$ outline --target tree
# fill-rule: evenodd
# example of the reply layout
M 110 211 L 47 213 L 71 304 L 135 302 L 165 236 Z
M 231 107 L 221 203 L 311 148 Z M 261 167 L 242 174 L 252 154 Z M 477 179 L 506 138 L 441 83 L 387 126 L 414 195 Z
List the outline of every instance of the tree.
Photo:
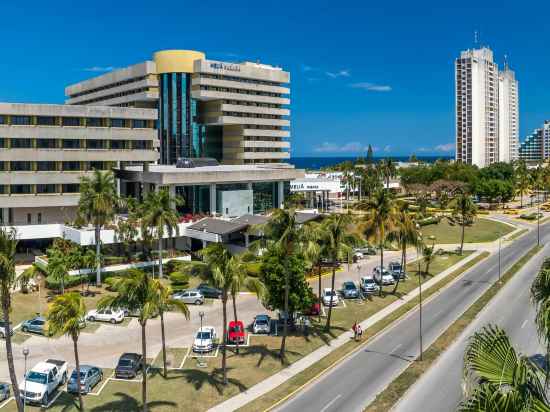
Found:
M 380 248 L 380 270 L 382 270 L 384 265 L 384 246 L 387 239 L 387 235 L 393 231 L 396 223 L 396 212 L 393 198 L 390 192 L 386 190 L 380 190 L 373 195 L 366 203 L 367 214 L 364 221 L 366 238 L 372 239 Z M 379 294 L 382 295 L 382 285 L 380 285 Z
M 78 340 L 82 325 L 82 321 L 86 314 L 86 309 L 84 301 L 78 292 L 70 292 L 57 297 L 54 300 L 50 305 L 47 313 L 48 329 L 48 335 L 63 334 L 71 338 L 73 342 L 73 346 L 76 369 L 77 382 L 80 383 L 80 365 L 78 347 Z M 82 412 L 84 408 L 82 395 L 81 391 L 78 391 L 79 403 L 79 408 Z
M 415 153 L 412 153 L 409 158 L 409 162 L 412 163 L 417 163 L 418 161 L 418 159 Z
M 183 203 L 181 197 L 171 197 L 167 189 L 162 189 L 155 192 L 150 192 L 146 198 L 143 205 L 142 228 L 142 233 L 149 232 L 152 238 L 155 234 L 158 242 L 159 256 L 159 277 L 163 278 L 163 249 L 162 244 L 165 232 L 171 238 L 174 232 L 179 236 L 178 219 L 178 214 L 174 207 Z
M 470 338 L 465 351 L 464 360 L 464 375 L 467 381 L 466 399 L 459 405 L 458 410 L 465 412 L 494 411 L 504 412 L 529 411 L 549 412 L 550 408 L 543 384 L 540 379 L 541 371 L 529 358 L 516 352 L 504 330 L 489 324 Z
M 547 353 L 550 354 L 550 268 L 546 268 L 544 264 L 533 281 L 530 291 L 531 293 L 531 300 L 535 308 L 536 313 L 535 322 L 539 337 L 545 344 Z M 550 380 L 550 360 L 548 356 L 546 358 L 546 372 L 545 387 L 548 387 Z
M 389 190 L 389 182 L 391 178 L 395 177 L 397 173 L 397 169 L 395 164 L 392 160 L 391 158 L 386 158 L 388 159 L 383 160 L 379 163 L 380 175 L 383 176 L 385 184 L 385 188 Z
M 124 253 L 129 262 L 131 258 L 131 245 L 134 245 L 138 236 L 139 236 L 138 223 L 137 219 L 134 213 L 130 212 L 127 219 L 119 219 L 115 229 L 117 241 L 120 242 L 123 247 Z
M 29 290 L 28 289 L 29 284 L 32 280 L 36 279 L 40 272 L 40 270 L 33 264 L 20 274 L 17 278 L 17 284 L 20 288 L 22 293 L 27 294 Z
M 461 236 L 460 255 L 462 255 L 463 251 L 465 231 L 465 227 L 472 224 L 474 219 L 477 214 L 477 208 L 470 196 L 464 193 L 459 193 L 455 198 L 452 203 L 452 208 L 453 210 L 451 218 L 452 221 L 460 225 L 462 229 L 461 232 Z
M 516 188 L 517 192 L 520 196 L 520 207 L 523 208 L 523 199 L 524 195 L 528 193 L 531 183 L 529 172 L 526 165 L 525 161 L 519 160 L 516 165 L 515 176 L 516 174 Z
M 332 293 L 334 293 L 335 286 L 336 264 L 345 260 L 348 260 L 351 252 L 351 246 L 355 243 L 351 236 L 347 233 L 347 228 L 352 222 L 351 214 L 333 214 L 323 222 L 323 231 L 326 237 L 326 255 L 330 259 L 332 266 L 331 289 Z M 330 326 L 332 310 L 332 305 L 330 304 L 325 329 L 330 332 Z
M 322 224 L 317 222 L 307 222 L 302 228 L 303 255 L 312 270 L 317 265 L 318 275 L 318 301 L 320 307 L 322 304 L 322 258 L 326 256 L 326 242 L 327 238 Z M 321 313 L 319 310 L 319 323 L 321 319 Z
M 186 304 L 180 300 L 174 299 L 172 298 L 173 292 L 169 286 L 166 286 L 158 280 L 153 280 L 153 286 L 155 293 L 155 309 L 159 314 L 161 322 L 161 337 L 162 345 L 163 367 L 163 372 L 164 378 L 167 378 L 167 366 L 166 347 L 165 330 L 164 315 L 167 310 L 176 310 L 183 314 L 187 320 L 189 319 L 190 313 Z
M 119 203 L 115 185 L 114 176 L 111 171 L 103 172 L 95 169 L 91 177 L 85 176 L 81 177 L 80 190 L 80 197 L 78 207 L 78 220 L 94 226 L 94 238 L 96 250 L 96 284 L 101 286 L 101 229 L 107 224 L 111 222 L 114 217 L 116 207 Z
M 146 330 L 147 322 L 156 312 L 158 308 L 157 289 L 155 282 L 144 272 L 137 269 L 131 269 L 127 271 L 126 276 L 110 278 L 108 280 L 109 285 L 116 293 L 115 295 L 103 297 L 98 304 L 98 309 L 110 308 L 126 308 L 129 312 L 138 312 L 138 321 L 141 327 L 141 338 L 143 363 L 142 368 L 142 395 L 143 411 L 147 412 L 148 408 L 147 403 L 147 353 Z
M 421 236 L 416 223 L 408 210 L 408 203 L 404 202 L 400 204 L 396 213 L 396 221 L 395 230 L 389 234 L 390 240 L 396 241 L 401 249 L 401 266 L 403 271 L 405 271 L 407 264 L 407 247 L 412 246 L 418 246 L 421 241 Z M 401 276 L 399 276 L 392 292 L 394 295 L 397 291 Z
M 12 346 L 10 314 L 12 309 L 11 304 L 11 293 L 16 283 L 15 260 L 15 256 L 17 244 L 16 232 L 13 230 L 8 231 L 0 227 L 0 297 L 4 323 L 6 331 L 5 338 L 6 354 L 10 379 L 18 411 L 23 412 L 23 405 L 21 400 L 19 388 L 15 371 Z
M 64 286 L 67 278 L 70 267 L 70 260 L 69 262 L 70 255 L 63 251 L 55 247 L 48 250 L 48 262 L 46 270 L 49 276 L 60 284 L 61 292 L 63 295 L 65 292 Z
M 435 243 L 431 243 L 433 244 L 431 246 L 425 245 L 423 245 L 422 250 L 422 258 L 425 264 L 425 275 L 429 275 L 429 268 L 431 264 L 435 258 Z M 419 275 L 420 277 L 420 272 Z
M 368 145 L 366 160 L 366 164 L 368 165 L 372 165 L 374 163 L 374 159 L 373 150 L 371 144 Z

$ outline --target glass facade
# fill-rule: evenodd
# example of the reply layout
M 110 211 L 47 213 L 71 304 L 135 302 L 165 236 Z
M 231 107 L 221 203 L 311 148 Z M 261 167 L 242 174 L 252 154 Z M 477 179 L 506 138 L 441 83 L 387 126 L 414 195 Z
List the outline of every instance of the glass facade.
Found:
M 262 182 L 260 183 L 253 183 L 253 198 L 254 214 L 264 213 L 276 207 L 277 203 L 277 182 Z

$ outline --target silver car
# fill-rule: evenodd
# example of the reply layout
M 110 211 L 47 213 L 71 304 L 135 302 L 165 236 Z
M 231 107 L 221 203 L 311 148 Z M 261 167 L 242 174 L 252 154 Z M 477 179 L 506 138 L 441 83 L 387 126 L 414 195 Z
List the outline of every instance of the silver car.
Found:
M 175 293 L 173 296 L 174 299 L 183 301 L 184 303 L 189 304 L 202 305 L 204 302 L 204 297 L 198 290 L 194 290 L 190 289 L 192 290 L 186 290 L 179 292 Z
M 71 393 L 78 393 L 80 385 L 80 391 L 85 394 L 90 392 L 103 378 L 103 373 L 101 369 L 97 367 L 88 365 L 80 365 L 80 384 L 78 386 L 76 368 L 72 373 L 67 386 L 67 391 Z

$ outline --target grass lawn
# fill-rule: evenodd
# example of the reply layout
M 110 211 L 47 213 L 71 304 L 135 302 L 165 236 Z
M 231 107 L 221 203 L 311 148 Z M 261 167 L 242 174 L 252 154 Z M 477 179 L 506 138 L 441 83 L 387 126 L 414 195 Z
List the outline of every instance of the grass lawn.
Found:
M 465 243 L 490 242 L 495 240 L 499 237 L 507 234 L 515 230 L 512 226 L 503 223 L 488 219 L 481 218 L 477 218 L 473 224 L 465 228 Z M 446 219 L 442 219 L 439 224 L 428 225 L 421 228 L 422 234 L 426 238 L 434 235 L 436 244 L 456 244 L 460 243 L 462 227 L 458 225 L 451 225 Z
M 228 372 L 229 384 L 224 388 L 221 379 L 221 353 L 215 358 L 206 358 L 207 368 L 198 367 L 194 358 L 187 358 L 182 370 L 170 370 L 167 380 L 163 378 L 159 369 L 151 369 L 148 389 L 150 411 L 203 411 L 243 391 L 285 367 L 277 357 L 281 338 L 273 336 L 253 336 L 250 347 L 241 347 L 239 355 L 235 353 L 235 348 L 228 349 Z M 314 318 L 308 337 L 297 331 L 287 338 L 287 364 L 293 363 L 351 328 L 353 323 L 367 318 L 398 299 L 406 293 L 417 287 L 416 263 L 408 266 L 410 279 L 400 283 L 397 295 L 388 294 L 372 296 L 365 302 L 355 302 L 348 300 L 345 306 L 333 310 L 331 331 L 324 332 L 324 317 L 319 324 Z M 139 409 L 141 396 L 139 383 L 130 382 L 110 381 L 99 396 L 87 396 L 85 400 L 88 411 L 109 411 L 113 410 L 135 411 Z M 421 280 L 425 281 L 461 260 L 472 252 L 467 252 L 464 256 L 452 255 L 437 256 L 431 266 L 429 275 L 422 275 Z M 63 394 L 49 410 L 56 411 L 77 411 L 75 400 L 71 395 Z M 169 358 L 174 358 L 175 363 L 184 356 L 184 348 L 169 349 Z M 9 411 L 15 410 L 15 405 L 12 401 L 5 409 Z M 154 363 L 156 367 L 162 364 L 159 354 Z M 387 291 L 392 291 L 388 286 Z

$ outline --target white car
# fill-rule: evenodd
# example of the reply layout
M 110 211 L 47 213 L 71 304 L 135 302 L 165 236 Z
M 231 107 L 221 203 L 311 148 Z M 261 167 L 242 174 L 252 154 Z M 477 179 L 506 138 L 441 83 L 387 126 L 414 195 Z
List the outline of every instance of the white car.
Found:
M 337 293 L 330 288 L 325 288 L 323 291 L 322 296 L 322 300 L 324 305 L 327 306 L 337 306 L 339 302 L 339 299 Z
M 387 269 L 383 267 L 381 271 L 379 266 L 373 269 L 373 276 L 375 281 L 380 285 L 391 285 L 395 283 L 395 279 L 391 273 Z
M 87 313 L 86 319 L 92 322 L 97 321 L 109 322 L 113 324 L 119 323 L 123 321 L 124 317 L 125 317 L 124 310 L 116 309 L 118 310 L 106 308 L 108 309 L 96 310 L 92 310 Z
M 27 372 L 24 379 L 19 385 L 19 389 L 26 403 L 32 403 L 41 404 L 47 406 L 54 393 L 60 385 L 64 385 L 67 381 L 67 362 L 59 360 L 49 359 L 43 362 L 40 362 Z
M 210 326 L 204 326 L 197 331 L 192 347 L 193 352 L 197 352 L 202 353 L 211 352 L 214 347 L 214 341 L 216 338 L 216 332 L 214 327 Z

